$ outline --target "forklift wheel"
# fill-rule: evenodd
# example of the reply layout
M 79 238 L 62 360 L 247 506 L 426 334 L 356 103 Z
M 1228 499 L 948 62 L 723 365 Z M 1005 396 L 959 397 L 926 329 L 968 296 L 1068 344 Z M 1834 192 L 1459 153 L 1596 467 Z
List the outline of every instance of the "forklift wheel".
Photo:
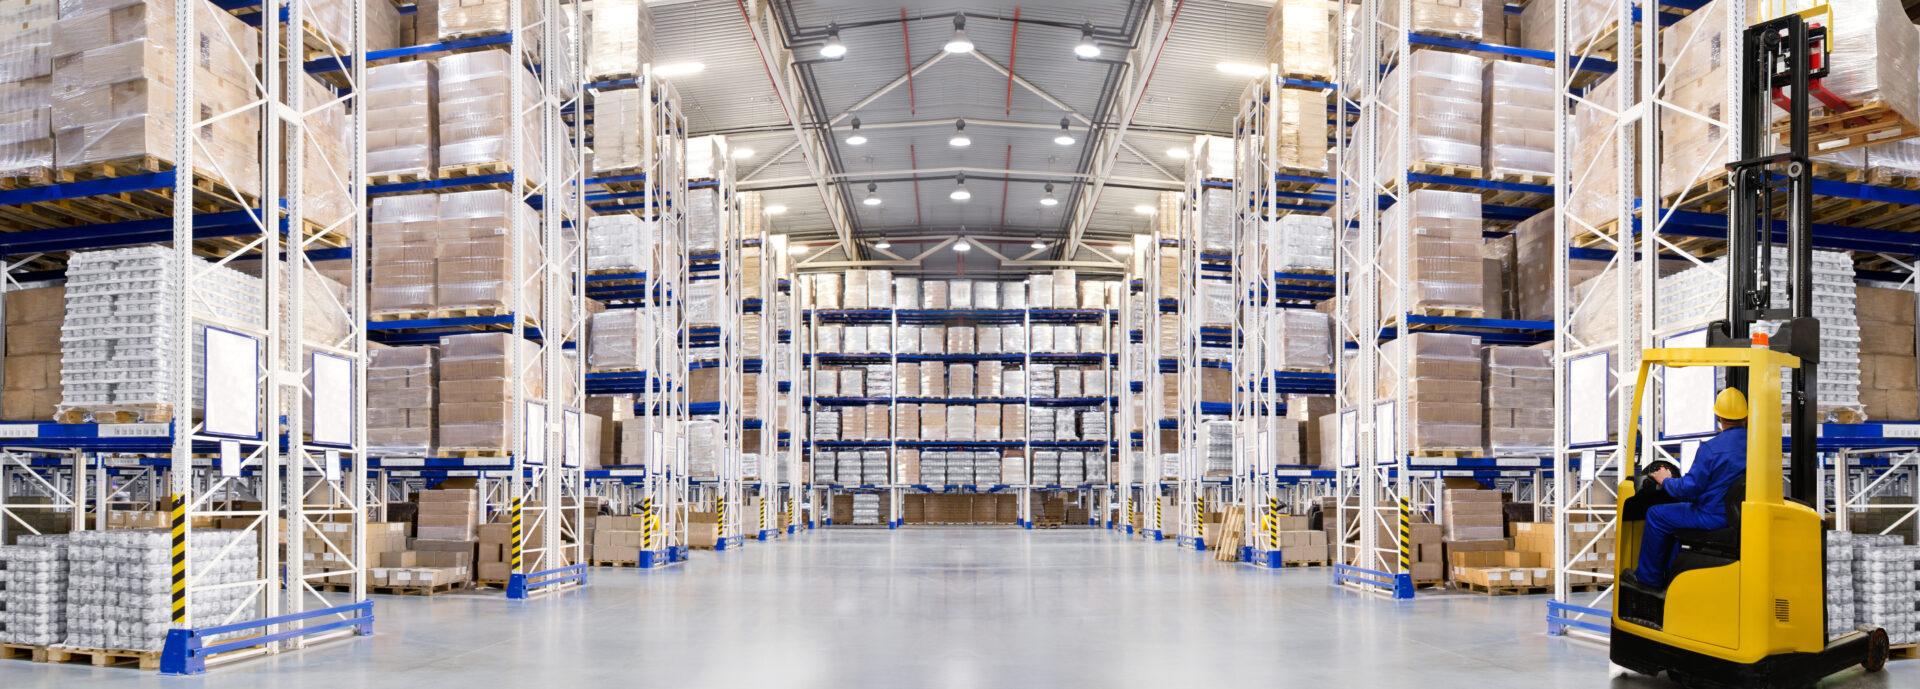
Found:
M 1885 630 L 1880 628 L 1875 628 L 1869 634 L 1868 645 L 1866 657 L 1862 664 L 1863 669 L 1868 672 L 1882 672 L 1890 655 L 1890 639 Z

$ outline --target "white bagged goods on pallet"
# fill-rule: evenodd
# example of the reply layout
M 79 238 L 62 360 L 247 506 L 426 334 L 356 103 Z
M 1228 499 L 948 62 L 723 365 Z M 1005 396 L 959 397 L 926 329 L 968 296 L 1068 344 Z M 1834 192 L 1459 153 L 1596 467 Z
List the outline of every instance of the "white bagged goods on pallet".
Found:
M 1326 216 L 1294 213 L 1284 216 L 1277 221 L 1264 221 L 1261 228 L 1265 237 L 1269 267 L 1277 272 L 1327 273 L 1333 271 L 1334 240 L 1332 219 Z
M 835 324 L 824 324 L 814 329 L 815 336 L 814 351 L 825 353 L 844 353 L 845 326 Z
M 1230 421 L 1203 421 L 1201 434 L 1205 449 L 1204 462 L 1205 476 L 1212 477 L 1232 475 L 1233 467 L 1233 448 L 1234 424 Z
M 1062 439 L 1059 434 L 1054 414 L 1050 408 L 1029 407 L 1027 429 L 1030 439 L 1034 441 L 1053 441 Z
M 1905 546 L 1900 536 L 1855 534 L 1849 539 L 1853 547 L 1852 559 L 1854 616 L 1856 624 L 1878 626 L 1886 630 L 1891 644 L 1904 645 L 1920 642 L 1920 546 Z
M 1815 251 L 1812 269 L 1813 314 L 1819 319 L 1821 360 L 1816 374 L 1818 409 L 1821 414 L 1840 413 L 1844 422 L 1855 422 L 1863 409 L 1859 398 L 1861 329 L 1856 316 L 1856 293 L 1853 261 L 1845 252 Z M 1704 323 L 1725 314 L 1724 263 L 1724 259 L 1660 278 L 1659 293 L 1673 296 L 1659 300 L 1655 316 L 1657 328 L 1669 328 Z M 1789 305 L 1786 252 L 1777 247 L 1771 269 L 1773 289 L 1771 297 L 1776 308 Z M 1770 321 L 1756 324 L 1756 331 L 1772 333 L 1779 323 Z
M 1037 274 L 1029 277 L 1027 281 L 1028 308 L 1044 309 L 1057 307 L 1053 301 L 1053 277 L 1049 274 Z
M 921 308 L 928 309 L 943 309 L 950 308 L 949 299 L 949 282 L 942 280 L 922 280 L 921 285 L 922 293 Z
M 971 309 L 976 308 L 973 302 L 974 293 L 972 280 L 958 279 L 948 281 L 948 292 L 947 296 L 950 308 L 957 309 Z
M 721 462 L 723 449 L 721 424 L 715 421 L 695 420 L 686 424 L 688 461 L 688 477 L 695 480 L 711 480 L 716 479 Z
M 973 309 L 997 309 L 1002 308 L 1000 301 L 1000 291 L 997 283 L 986 281 L 974 281 L 972 289 L 973 293 L 972 300 Z
M 594 371 L 636 370 L 645 368 L 642 358 L 642 328 L 645 322 L 644 315 L 639 309 L 616 309 L 594 314 L 589 318 L 588 367 Z
M 810 415 L 812 420 L 810 432 L 814 440 L 840 440 L 840 412 L 828 410 L 817 410 Z
M 1020 352 L 1027 351 L 1029 344 L 1027 336 L 1027 328 L 1021 324 L 1009 324 L 1000 326 L 1001 332 L 1001 346 L 1005 352 Z
M 1080 436 L 1086 440 L 1108 440 L 1110 431 L 1107 412 L 1099 411 L 1087 411 L 1079 413 L 1080 427 Z
M 1234 221 L 1238 208 L 1234 198 L 1234 192 L 1229 189 L 1208 188 L 1202 191 L 1200 202 L 1201 208 L 1199 219 L 1198 238 L 1201 252 L 1208 254 L 1229 254 L 1233 251 Z
M 947 439 L 954 440 L 975 440 L 975 432 L 976 408 L 972 405 L 960 404 L 948 406 L 947 411 Z
M 1030 344 L 1033 352 L 1051 353 L 1061 351 L 1054 343 L 1054 331 L 1051 326 L 1044 324 L 1034 324 L 1031 329 L 1031 340 Z
M 1085 484 L 1085 474 L 1083 453 L 1078 451 L 1061 451 L 1059 462 L 1059 485 L 1068 486 L 1076 486 Z
M 837 274 L 828 274 L 822 273 L 808 276 L 811 281 L 813 307 L 825 309 L 836 309 L 841 308 L 842 276 Z
M 867 396 L 874 397 L 885 397 L 893 395 L 893 379 L 891 366 L 884 364 L 866 366 L 866 386 Z
M 1076 327 L 1078 344 L 1077 351 L 1083 353 L 1104 353 L 1106 349 L 1106 327 L 1098 324 L 1082 324 Z
M 204 333 L 209 324 L 257 331 L 264 326 L 264 281 L 225 266 L 216 266 L 196 257 L 187 268 L 196 275 L 195 297 L 189 300 L 194 324 L 190 343 L 175 343 L 171 309 L 165 296 L 183 277 L 170 249 L 158 245 L 74 253 L 69 260 L 65 296 L 66 310 L 61 331 L 61 361 L 62 399 L 57 411 L 108 409 L 129 406 L 171 406 L 173 394 L 168 369 L 187 350 L 192 351 L 192 391 L 197 409 L 204 394 Z
M 1077 284 L 1076 270 L 1070 269 L 1054 269 L 1051 274 L 1051 302 L 1054 308 L 1072 308 Z
M 721 310 L 720 301 L 721 283 L 717 280 L 702 280 L 690 282 L 686 285 L 685 312 L 689 323 L 696 326 L 708 326 L 717 325 L 720 321 Z
M 811 392 L 812 396 L 833 397 L 839 395 L 837 371 L 828 369 L 812 369 L 812 387 Z
M 905 309 L 915 309 L 922 308 L 922 282 L 919 278 L 905 277 L 894 278 L 893 291 L 894 308 Z
M 861 459 L 861 481 L 863 485 L 886 485 L 891 483 L 887 450 L 864 450 L 860 453 Z
M 857 368 L 847 368 L 839 370 L 838 375 L 839 380 L 838 385 L 839 395 L 845 397 L 867 397 L 865 385 L 865 370 Z
M 845 327 L 843 334 L 844 339 L 842 352 L 853 354 L 864 354 L 872 351 L 869 342 L 870 331 L 866 326 L 858 325 L 850 325 Z
M 1053 450 L 1037 450 L 1033 452 L 1032 480 L 1033 484 L 1047 486 L 1060 485 L 1060 452 Z
M 1179 476 L 1179 471 L 1180 457 L 1178 453 L 1162 453 L 1161 470 L 1161 476 L 1162 480 L 1177 479 Z
M 159 651 L 172 624 L 170 600 L 171 535 L 164 530 L 113 530 L 71 533 L 68 537 L 69 574 L 66 613 L 67 636 L 58 646 L 86 649 Z M 248 621 L 259 618 L 257 587 L 246 583 L 263 578 L 255 532 L 194 529 L 188 536 L 186 563 L 190 583 L 186 604 L 198 620 Z M 211 637 L 206 641 L 217 642 L 245 634 L 241 632 Z
M 1484 112 L 1482 120 L 1485 151 L 1483 169 L 1491 178 L 1498 179 L 1526 176 L 1551 177 L 1553 170 L 1554 104 L 1553 73 L 1551 67 L 1503 60 L 1493 60 L 1486 63 L 1483 90 Z
M 657 241 L 655 223 L 630 214 L 610 214 L 589 217 L 587 223 L 587 268 L 590 272 L 605 271 L 642 271 L 648 266 Z
M 1055 388 L 1056 396 L 1063 398 L 1081 397 L 1082 387 L 1081 383 L 1082 379 L 1081 371 L 1073 368 L 1062 367 L 1055 370 L 1056 384 Z
M 1382 170 L 1417 169 L 1423 166 L 1452 166 L 1479 170 L 1481 163 L 1481 84 L 1484 61 L 1476 56 L 1422 49 L 1413 51 L 1411 60 L 1410 89 L 1411 115 L 1395 115 L 1384 110 L 1376 112 L 1385 119 L 1379 124 L 1383 141 L 1395 140 L 1397 129 L 1410 119 L 1413 124 L 1411 161 L 1400 161 L 1397 147 L 1383 147 L 1380 164 Z M 1388 79 L 1383 86 L 1383 102 L 1395 103 L 1402 79 Z M 1372 111 L 1363 117 L 1375 116 Z
M 1090 484 L 1102 484 L 1108 480 L 1108 463 L 1104 460 L 1105 453 L 1088 453 L 1085 463 L 1085 481 Z
M 871 284 L 868 275 L 871 271 L 860 269 L 849 269 L 845 275 L 845 290 L 844 297 L 845 307 L 849 309 L 864 309 L 873 307 L 869 296 Z
M 1201 294 L 1200 307 L 1202 324 L 1209 326 L 1231 326 L 1238 311 L 1238 302 L 1235 298 L 1231 280 L 1200 279 L 1199 283 Z
M 716 190 L 710 187 L 688 191 L 686 222 L 687 232 L 687 250 L 691 253 L 711 253 L 719 250 L 723 228 L 721 201 Z
M 1064 408 L 1040 409 L 1038 412 L 1052 414 L 1055 431 L 1055 440 L 1078 440 L 1077 413 L 1073 408 Z
M 1106 302 L 1108 282 L 1087 281 L 1079 284 L 1079 308 L 1086 309 L 1102 309 L 1107 308 Z
M 1410 199 L 1388 209 L 1385 227 L 1396 227 L 1403 213 L 1412 213 L 1406 222 L 1411 241 L 1405 252 L 1413 264 L 1414 271 L 1405 271 L 1398 265 L 1400 233 L 1382 232 L 1383 270 L 1390 274 L 1407 276 L 1410 301 L 1402 309 L 1398 290 L 1381 290 L 1380 311 L 1384 318 L 1391 318 L 1404 311 L 1417 314 L 1438 315 L 1442 310 L 1482 312 L 1484 272 L 1479 250 L 1483 240 L 1482 206 L 1478 194 L 1423 189 L 1413 191 Z
M 650 12 L 641 0 L 593 0 L 583 6 L 585 29 L 583 38 L 587 75 L 595 81 L 641 76 L 643 65 L 653 62 L 653 26 Z M 600 144 L 603 128 L 595 127 L 596 150 Z M 602 113 L 596 108 L 595 118 L 598 123 Z M 630 92 L 638 93 L 638 89 L 625 89 Z
M 1029 392 L 1032 397 L 1041 398 L 1058 397 L 1057 378 L 1055 372 L 1056 366 L 1051 364 L 1033 364 L 1028 371 L 1027 379 L 1030 384 Z
M 880 496 L 876 494 L 864 493 L 852 496 L 853 512 L 853 524 L 858 525 L 878 525 L 880 518 Z
M 692 180 L 715 179 L 724 169 L 728 160 L 729 145 L 724 135 L 705 135 L 686 139 L 685 170 L 685 177 Z M 709 186 L 708 191 L 714 190 Z
M 978 353 L 983 354 L 1018 353 L 1005 350 L 1003 343 L 1003 329 L 997 326 L 990 325 L 978 326 L 976 336 Z
M 1109 379 L 1110 371 L 1104 368 L 1084 371 L 1082 378 L 1083 395 L 1090 397 L 1105 397 L 1109 395 Z
M 1026 383 L 1026 371 L 1018 369 L 1004 371 L 1002 375 L 1002 383 L 1000 387 L 1000 396 L 1014 398 L 1027 396 Z
M 1003 485 L 1023 485 L 1027 483 L 1023 470 L 1023 459 L 1016 455 L 1009 454 L 1001 459 L 999 483 Z
M 1853 566 L 1853 534 L 1846 531 L 1827 531 L 1825 541 L 1825 568 L 1824 583 L 1826 632 L 1827 638 L 1834 638 L 1852 631 L 1856 625 L 1854 600 L 1857 594 L 1854 587 Z
M 924 354 L 940 354 L 945 353 L 946 330 L 945 326 L 933 325 L 919 326 L 919 345 L 918 352 Z M 903 349 L 903 354 L 908 351 Z
M 1022 281 L 1007 281 L 999 283 L 1001 308 L 1010 309 L 1024 309 L 1029 308 L 1028 289 L 1027 283 Z
M 837 484 L 837 459 L 833 453 L 827 452 L 820 452 L 815 454 L 812 460 L 812 474 L 810 482 L 815 484 L 832 485 Z
M 949 484 L 946 469 L 946 453 L 942 451 L 927 450 L 920 453 L 919 468 L 919 483 L 931 486 L 941 486 Z
M 70 564 L 67 535 L 27 535 L 20 538 L 17 545 L 0 547 L 0 643 L 27 645 L 48 645 L 61 643 L 66 638 Z

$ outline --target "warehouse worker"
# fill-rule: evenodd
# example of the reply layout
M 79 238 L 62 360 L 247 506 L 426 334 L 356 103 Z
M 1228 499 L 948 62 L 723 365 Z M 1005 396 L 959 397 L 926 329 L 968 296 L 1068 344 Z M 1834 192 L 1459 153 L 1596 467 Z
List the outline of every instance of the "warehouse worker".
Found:
M 1746 423 L 1749 405 L 1740 390 L 1729 388 L 1720 392 L 1713 407 L 1720 431 L 1717 435 L 1699 446 L 1690 470 L 1683 476 L 1676 476 L 1664 465 L 1649 474 L 1675 502 L 1652 507 L 1647 510 L 1635 576 L 1642 585 L 1663 590 L 1668 585 L 1668 570 L 1677 553 L 1674 531 L 1683 529 L 1716 530 L 1728 527 L 1725 500 L 1729 488 L 1744 477 L 1747 440 Z

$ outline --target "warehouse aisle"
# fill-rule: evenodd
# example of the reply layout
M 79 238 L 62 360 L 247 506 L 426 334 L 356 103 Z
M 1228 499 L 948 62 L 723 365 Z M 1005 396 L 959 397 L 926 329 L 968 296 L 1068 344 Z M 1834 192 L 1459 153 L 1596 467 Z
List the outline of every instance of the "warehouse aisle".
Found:
M 1332 591 L 1321 569 L 1259 570 L 1197 562 L 1201 555 L 1092 530 L 941 529 L 822 530 L 797 541 L 721 554 L 699 553 L 692 565 L 669 571 L 598 570 L 591 590 L 526 605 L 475 597 L 379 598 L 379 637 L 356 644 L 219 670 L 191 684 L 209 687 L 437 688 L 622 686 L 831 688 L 974 687 L 1099 687 L 1312 686 L 1462 689 L 1593 687 L 1606 685 L 1603 649 L 1540 635 L 1544 598 L 1457 596 L 1394 604 Z M 0 686 L 125 686 L 162 684 L 152 673 L 0 661 Z M 1920 661 L 1901 661 L 1886 675 L 1845 683 L 1847 687 L 1920 686 Z

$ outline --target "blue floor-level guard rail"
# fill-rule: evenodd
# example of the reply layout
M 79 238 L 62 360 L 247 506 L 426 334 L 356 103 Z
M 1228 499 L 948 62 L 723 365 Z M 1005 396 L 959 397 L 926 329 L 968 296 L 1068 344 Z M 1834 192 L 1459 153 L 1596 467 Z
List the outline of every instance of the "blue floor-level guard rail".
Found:
M 205 673 L 207 659 L 217 654 L 259 647 L 282 640 L 311 635 L 349 627 L 357 628 L 358 636 L 371 635 L 374 618 L 372 601 L 361 602 L 263 619 L 202 628 L 170 629 L 167 634 L 160 659 L 160 672 L 164 675 L 192 675 Z M 333 615 L 348 615 L 342 618 L 290 630 L 208 645 L 206 639 L 216 635 L 242 632 Z
M 1333 568 L 1335 585 L 1350 583 L 1373 587 L 1392 594 L 1395 599 L 1410 599 L 1414 597 L 1412 580 L 1409 573 L 1391 573 L 1342 564 L 1335 564 Z
M 515 600 L 523 600 L 529 598 L 540 589 L 569 582 L 576 582 L 584 586 L 587 581 L 587 564 L 577 564 L 533 573 L 514 573 L 510 575 L 507 590 L 507 598 Z

